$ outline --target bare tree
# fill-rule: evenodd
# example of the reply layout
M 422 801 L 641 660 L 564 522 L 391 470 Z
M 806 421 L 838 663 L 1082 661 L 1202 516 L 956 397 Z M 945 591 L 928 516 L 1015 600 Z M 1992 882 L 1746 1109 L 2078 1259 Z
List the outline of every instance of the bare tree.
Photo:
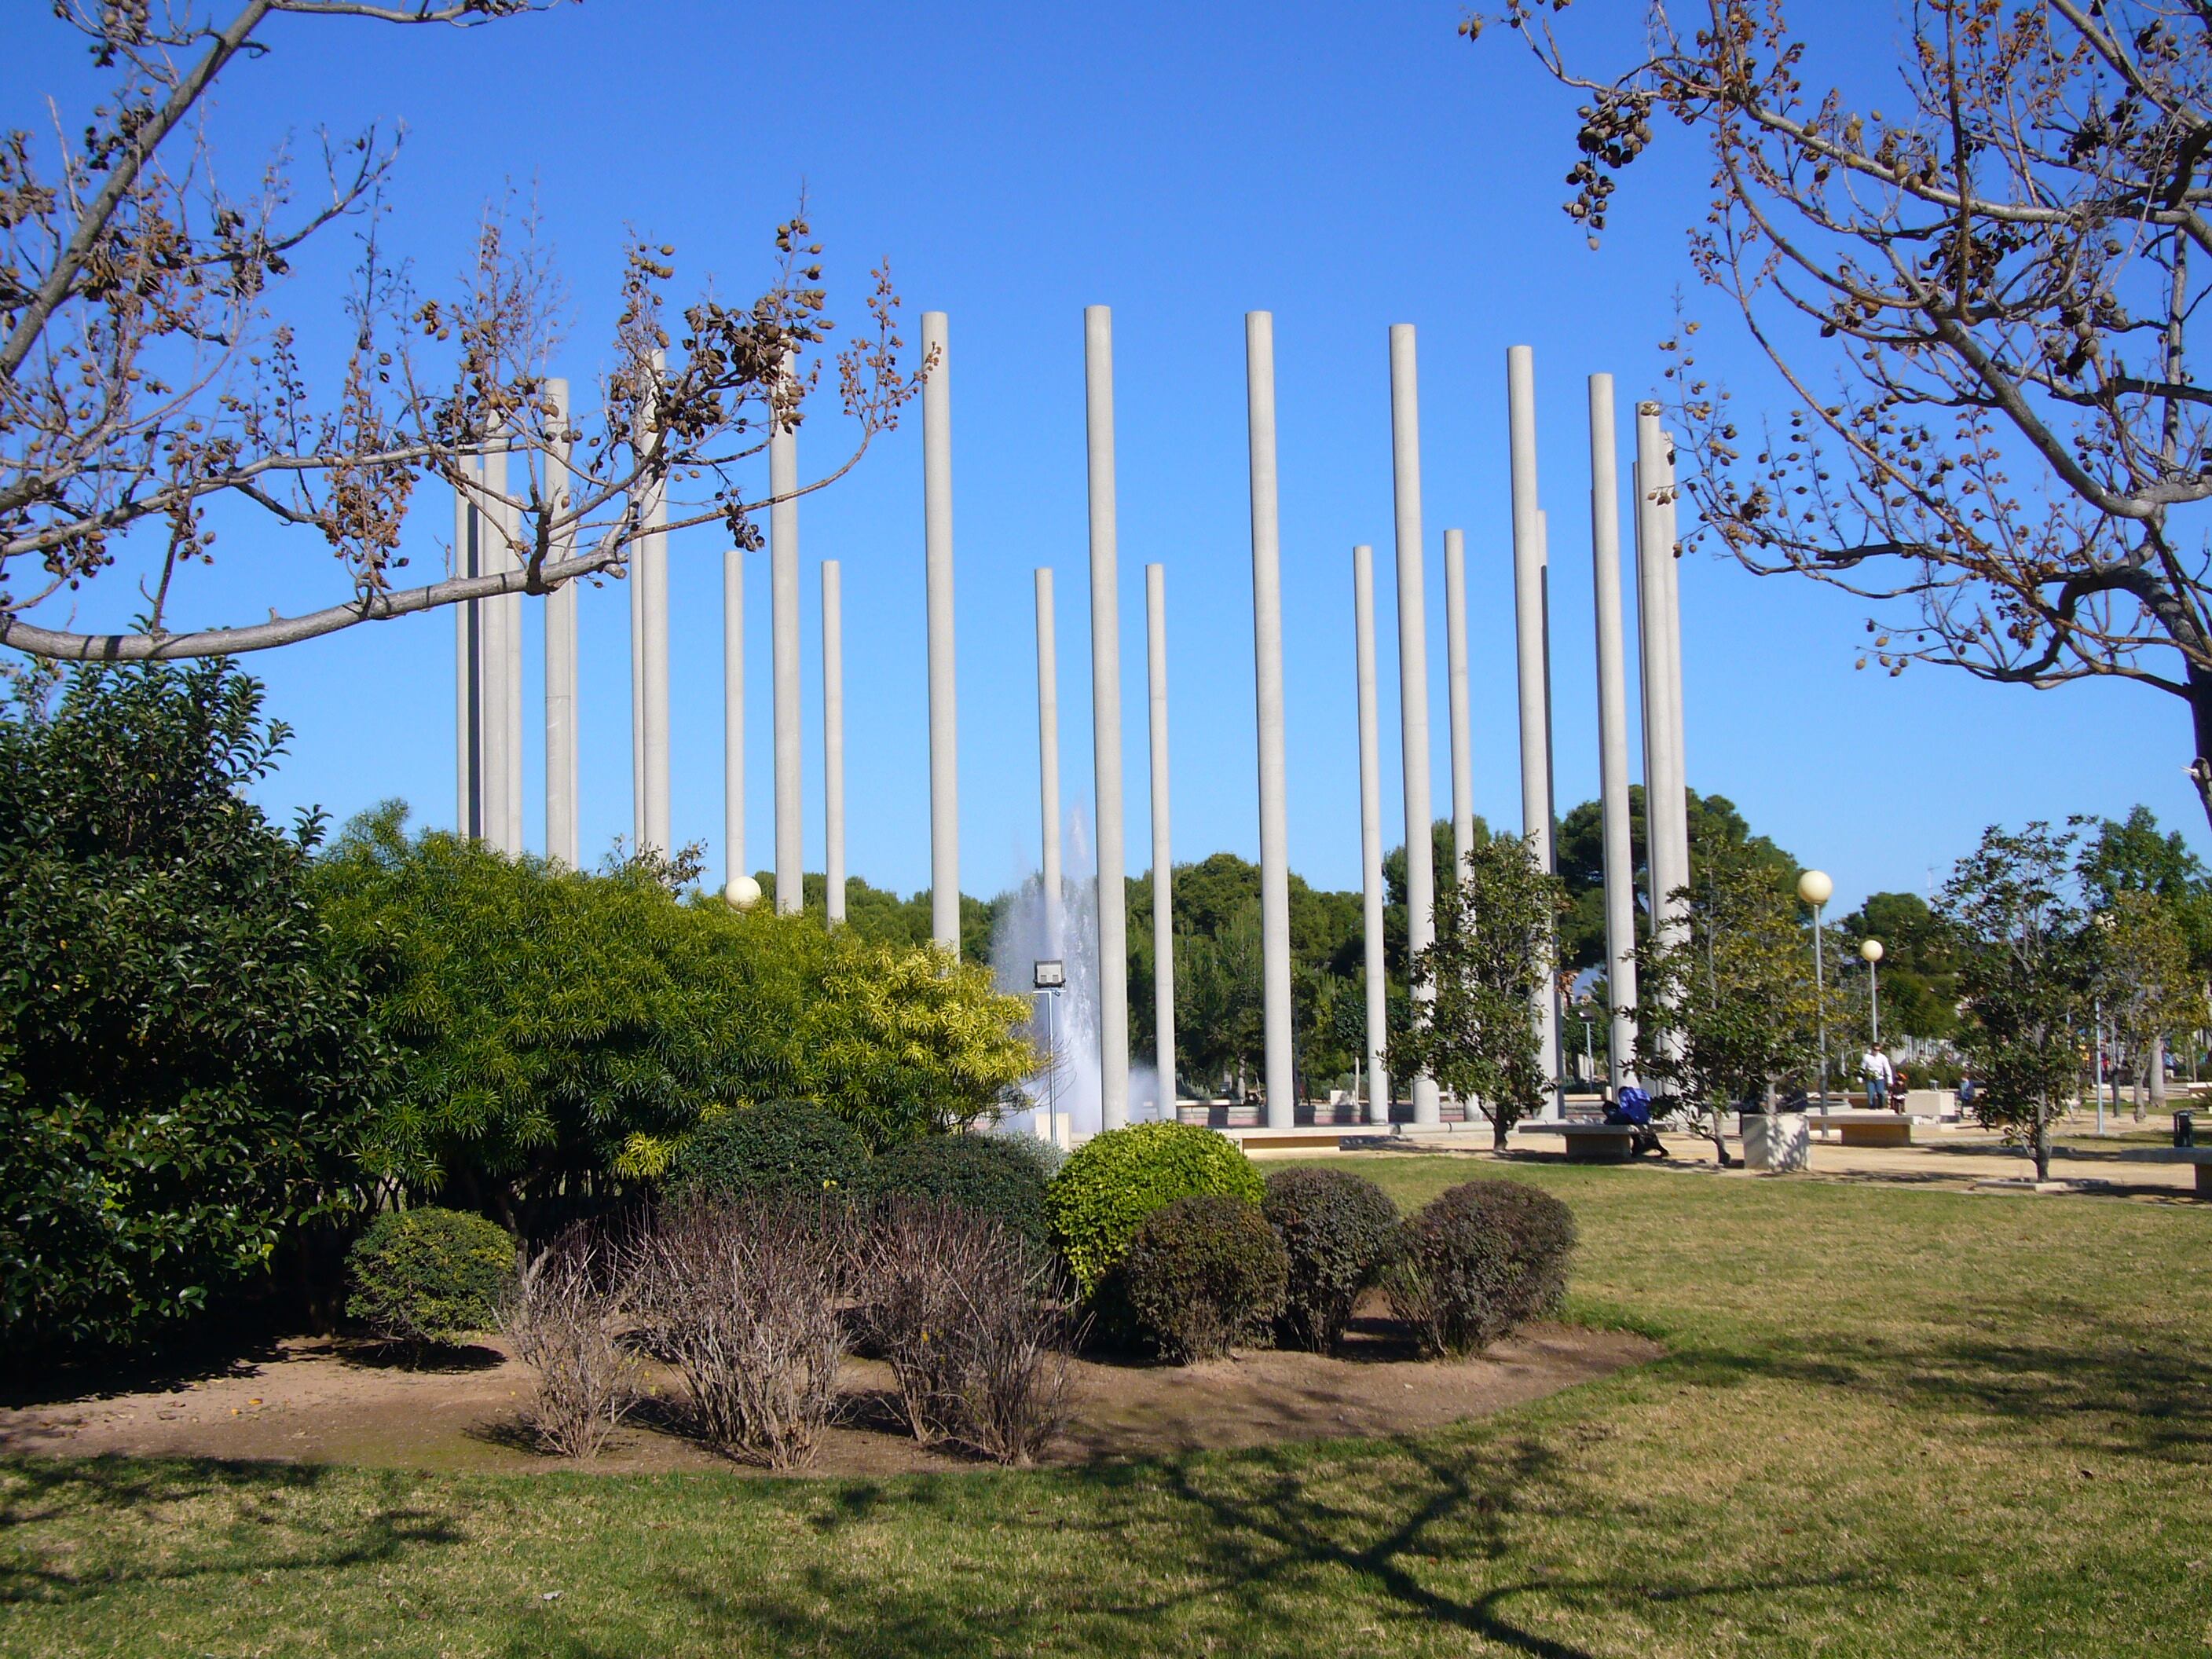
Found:
M 112 83 L 76 139 L 58 107 L 45 143 L 20 131 L 0 137 L 0 642 L 46 659 L 125 661 L 259 650 L 465 600 L 623 574 L 648 499 L 666 501 L 668 530 L 716 521 L 748 549 L 765 495 L 748 495 L 738 476 L 776 428 L 799 425 L 830 333 L 819 255 L 803 211 L 776 229 L 775 280 L 750 304 L 725 304 L 708 289 L 672 319 L 665 302 L 674 249 L 632 240 L 607 364 L 589 409 L 554 407 L 547 386 L 565 305 L 560 284 L 527 215 L 487 214 L 465 275 L 450 295 L 425 296 L 379 241 L 398 145 L 372 130 L 339 143 L 326 137 L 312 200 L 296 200 L 286 155 L 273 157 L 249 193 L 220 185 L 204 122 L 207 94 L 233 61 L 269 52 L 258 33 L 271 16 L 469 27 L 550 7 L 558 0 L 239 0 L 226 22 L 194 0 L 57 0 L 55 15 L 82 33 Z M 217 556 L 210 513 L 228 504 L 324 544 L 345 573 L 345 597 L 323 608 L 196 632 L 169 629 L 179 577 Z M 301 245 L 345 220 L 360 227 L 362 253 L 342 319 L 343 368 L 327 395 L 311 386 L 296 327 L 272 307 Z M 900 368 L 896 294 L 880 266 L 867 301 L 870 322 L 835 359 L 834 380 L 857 435 L 814 489 L 846 472 L 919 385 Z M 408 571 L 400 535 L 413 490 L 428 480 L 466 493 L 511 541 L 511 568 L 422 580 Z M 29 617 L 127 560 L 143 567 L 137 631 L 95 634 Z M 509 456 L 505 494 L 490 494 L 472 460 L 499 450 Z
M 1994 681 L 2045 687 L 2099 675 L 2130 679 L 2184 699 L 2192 713 L 2192 775 L 2212 815 L 2212 614 L 2208 614 L 2205 501 L 2212 498 L 2212 388 L 2189 359 L 2189 334 L 2212 269 L 2212 4 L 2206 0 L 1906 0 L 1893 101 L 1875 108 L 1810 76 L 1813 47 L 1776 0 L 1705 0 L 1683 24 L 1654 3 L 1642 60 L 1610 79 L 1580 73 L 1551 27 L 1567 0 L 1511 0 L 1504 15 L 1558 80 L 1586 94 L 1566 211 L 1597 241 L 1620 173 L 1647 150 L 1659 118 L 1670 116 L 1705 140 L 1713 161 L 1711 211 L 1689 234 L 1697 274 L 1730 301 L 1799 406 L 1745 433 L 1723 389 L 1699 374 L 1689 324 L 1672 340 L 1674 406 L 1692 463 L 1682 481 L 1707 531 L 1757 573 L 1796 572 L 1877 603 L 1871 657 L 1894 675 L 1913 661 L 1949 665 Z

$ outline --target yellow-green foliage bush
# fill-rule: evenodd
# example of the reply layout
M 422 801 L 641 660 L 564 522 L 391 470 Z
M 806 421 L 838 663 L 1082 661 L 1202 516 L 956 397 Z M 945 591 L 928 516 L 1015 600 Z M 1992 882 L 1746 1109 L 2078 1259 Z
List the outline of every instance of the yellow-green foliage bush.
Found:
M 1048 1188 L 1047 1208 L 1052 1235 L 1083 1297 L 1091 1297 L 1126 1252 L 1138 1228 L 1150 1213 L 1182 1197 L 1217 1193 L 1260 1204 L 1265 1190 L 1259 1171 L 1233 1142 L 1211 1130 L 1173 1122 L 1153 1122 L 1096 1135 L 1072 1155 Z

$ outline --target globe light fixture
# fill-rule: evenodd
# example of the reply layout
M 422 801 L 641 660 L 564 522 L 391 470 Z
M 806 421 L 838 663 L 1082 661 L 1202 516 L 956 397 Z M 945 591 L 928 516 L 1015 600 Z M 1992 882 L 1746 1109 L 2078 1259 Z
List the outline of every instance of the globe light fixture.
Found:
M 732 878 L 726 886 L 723 896 L 732 908 L 741 912 L 750 910 L 757 905 L 763 897 L 763 890 L 757 880 L 750 876 L 742 874 Z
M 1860 948 L 1860 955 L 1869 963 L 1878 963 L 1884 957 L 1884 948 L 1881 941 L 1875 939 L 1869 939 L 1863 941 Z
M 1799 878 L 1796 890 L 1802 900 L 1817 908 L 1824 904 L 1832 896 L 1834 886 L 1832 880 L 1824 871 L 1807 870 Z

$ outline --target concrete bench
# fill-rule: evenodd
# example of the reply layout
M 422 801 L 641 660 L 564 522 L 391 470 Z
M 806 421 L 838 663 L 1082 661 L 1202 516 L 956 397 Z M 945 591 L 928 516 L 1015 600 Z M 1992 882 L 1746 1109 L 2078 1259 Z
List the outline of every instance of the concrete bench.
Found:
M 1911 1145 L 1912 1118 L 1906 1115 L 1884 1109 L 1856 1109 L 1826 1112 L 1812 1111 L 1806 1114 L 1808 1126 L 1815 1130 L 1826 1128 L 1836 1130 L 1844 1146 L 1904 1146 Z
M 1635 1126 L 1622 1124 L 1608 1124 L 1598 1121 L 1546 1121 L 1517 1123 L 1513 1133 L 1556 1135 L 1564 1137 L 1565 1156 L 1569 1162 L 1613 1163 L 1632 1161 Z
M 2117 1154 L 2120 1159 L 2130 1161 L 2191 1164 L 2195 1166 L 2194 1193 L 2197 1200 L 2212 1200 L 2212 1146 L 2130 1149 Z

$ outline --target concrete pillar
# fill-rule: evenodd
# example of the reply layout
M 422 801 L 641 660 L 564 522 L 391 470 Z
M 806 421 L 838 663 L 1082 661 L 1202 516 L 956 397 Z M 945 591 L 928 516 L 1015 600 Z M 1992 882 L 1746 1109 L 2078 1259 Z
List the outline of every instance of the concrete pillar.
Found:
M 1154 955 L 1155 1048 L 1160 1118 L 1175 1118 L 1176 1084 L 1175 1018 L 1166 654 L 1164 621 L 1164 566 L 1155 563 L 1146 566 Z
M 797 914 L 803 907 L 802 732 L 798 502 L 799 479 L 795 430 L 778 426 L 770 435 L 770 580 L 775 908 L 779 914 Z
M 1390 1121 L 1391 1091 L 1383 1058 L 1387 1042 L 1387 995 L 1374 610 L 1371 547 L 1361 544 L 1353 549 L 1354 587 L 1365 983 L 1365 1057 L 1369 1084 L 1367 1121 L 1379 1125 Z
M 1285 1128 L 1295 1123 L 1295 1058 L 1292 1024 L 1278 482 L 1272 314 L 1257 311 L 1246 313 L 1250 501 L 1258 748 L 1266 1107 L 1269 1127 Z
M 1046 949 L 1053 958 L 1064 956 L 1064 891 L 1062 871 L 1055 624 L 1053 571 L 1048 567 L 1035 569 L 1039 741 L 1042 861 L 1041 881 L 1044 905 Z
M 566 581 L 545 597 L 544 608 L 544 778 L 547 856 L 572 870 L 580 866 L 577 625 L 577 586 Z M 548 380 L 545 397 L 552 410 L 545 462 L 544 510 L 556 519 L 548 557 L 555 562 L 574 557 L 576 542 L 575 525 L 558 526 L 558 518 L 572 510 L 568 429 L 572 416 L 568 382 L 558 378 Z
M 733 543 L 723 551 L 725 860 L 724 884 L 750 873 L 747 865 L 745 811 L 745 715 L 744 551 Z
M 1509 349 L 1509 416 L 1523 834 L 1529 838 L 1540 868 L 1555 870 L 1550 721 L 1546 526 L 1538 502 L 1532 351 L 1524 345 Z M 1556 988 L 1548 962 L 1544 980 L 1532 994 L 1532 1016 L 1536 1023 L 1541 1062 L 1547 1076 L 1558 1077 L 1558 1012 Z
M 1589 381 L 1592 525 L 1605 925 L 1610 1018 L 1608 1085 L 1615 1092 L 1634 1078 L 1632 1059 L 1636 1034 L 1635 1022 L 1623 1010 L 1636 1001 L 1634 866 L 1631 830 L 1626 695 L 1621 599 L 1616 428 L 1613 380 L 1609 374 L 1593 374 Z
M 519 591 L 502 595 L 495 603 L 502 609 L 504 623 L 501 669 L 505 768 L 504 793 L 505 822 L 502 850 L 519 858 L 525 850 L 524 772 L 524 595 Z M 523 510 L 518 501 L 511 499 L 498 507 L 499 522 L 504 532 L 500 539 L 505 551 L 504 570 L 519 573 L 526 565 L 523 546 Z M 519 469 L 510 460 L 511 495 L 520 496 L 528 491 L 526 453 Z
M 823 750 L 824 757 L 826 921 L 832 927 L 846 920 L 845 823 L 842 640 L 842 576 L 838 561 L 824 561 L 821 568 Z
M 1638 405 L 1636 526 L 1644 727 L 1644 771 L 1650 906 L 1655 927 L 1662 936 L 1676 936 L 1682 909 L 1670 896 L 1689 880 L 1682 766 L 1680 758 L 1679 647 L 1674 637 L 1672 586 L 1675 565 L 1670 505 L 1660 499 L 1672 491 L 1671 447 L 1660 423 L 1659 406 L 1649 402 Z
M 921 317 L 921 347 L 925 362 L 932 362 L 923 389 L 926 544 L 926 596 L 930 771 L 933 938 L 942 949 L 957 957 L 960 947 L 960 916 L 951 473 L 947 316 L 944 312 L 927 312 Z
M 1127 1023 L 1125 872 L 1111 327 L 1109 307 L 1092 305 L 1085 311 L 1094 744 L 1096 770 L 1100 1061 L 1102 1127 L 1110 1131 L 1127 1123 Z
M 1411 325 L 1393 325 L 1389 331 L 1391 392 L 1401 716 L 1401 736 L 1409 955 L 1418 953 L 1433 940 L 1433 848 L 1417 378 L 1414 331 Z M 1418 1073 L 1408 1083 L 1415 1124 L 1433 1125 L 1440 1121 L 1440 1102 L 1435 1079 Z M 1432 1000 L 1434 992 L 1415 994 Z
M 651 489 L 647 505 L 647 535 L 643 547 L 644 600 L 642 640 L 645 665 L 642 710 L 644 728 L 643 777 L 645 810 L 642 843 L 665 854 L 673 850 L 671 798 L 668 549 L 665 526 L 667 517 L 667 483 L 665 476 Z M 665 355 L 656 350 L 652 360 L 656 386 L 665 375 Z
M 1656 470 L 1658 522 L 1661 532 L 1658 570 L 1662 584 L 1667 771 L 1664 807 L 1671 866 L 1678 886 L 1687 885 L 1692 879 L 1686 817 L 1686 779 L 1679 584 L 1680 574 L 1678 507 L 1673 436 L 1662 431 Z M 1667 908 L 1668 924 L 1679 936 L 1686 932 L 1686 906 L 1678 902 Z
M 481 775 L 481 682 L 480 669 L 481 602 L 474 599 L 454 605 L 456 684 L 456 834 L 466 839 L 480 838 L 483 835 Z M 479 475 L 479 464 L 472 458 L 463 458 L 459 465 L 465 482 L 455 491 L 452 575 L 469 578 L 482 574 L 478 545 L 478 515 L 469 492 Z
M 1455 884 L 1464 878 L 1473 847 L 1474 823 L 1469 687 L 1466 607 L 1464 533 L 1455 528 L 1444 532 L 1448 663 L 1451 758 L 1452 821 L 1455 867 L 1450 879 Z
M 513 753 L 515 678 L 509 672 L 520 660 L 512 641 L 517 622 L 509 596 L 499 595 L 481 601 L 480 653 L 480 775 L 483 793 L 483 840 L 504 854 L 520 850 L 512 843 L 515 803 L 510 793 L 515 757 Z M 477 544 L 480 568 L 485 574 L 503 574 L 514 568 L 506 498 L 508 478 L 508 457 L 503 447 L 483 457 L 480 468 L 486 499 L 477 515 Z M 500 430 L 494 436 L 503 446 L 507 434 Z

